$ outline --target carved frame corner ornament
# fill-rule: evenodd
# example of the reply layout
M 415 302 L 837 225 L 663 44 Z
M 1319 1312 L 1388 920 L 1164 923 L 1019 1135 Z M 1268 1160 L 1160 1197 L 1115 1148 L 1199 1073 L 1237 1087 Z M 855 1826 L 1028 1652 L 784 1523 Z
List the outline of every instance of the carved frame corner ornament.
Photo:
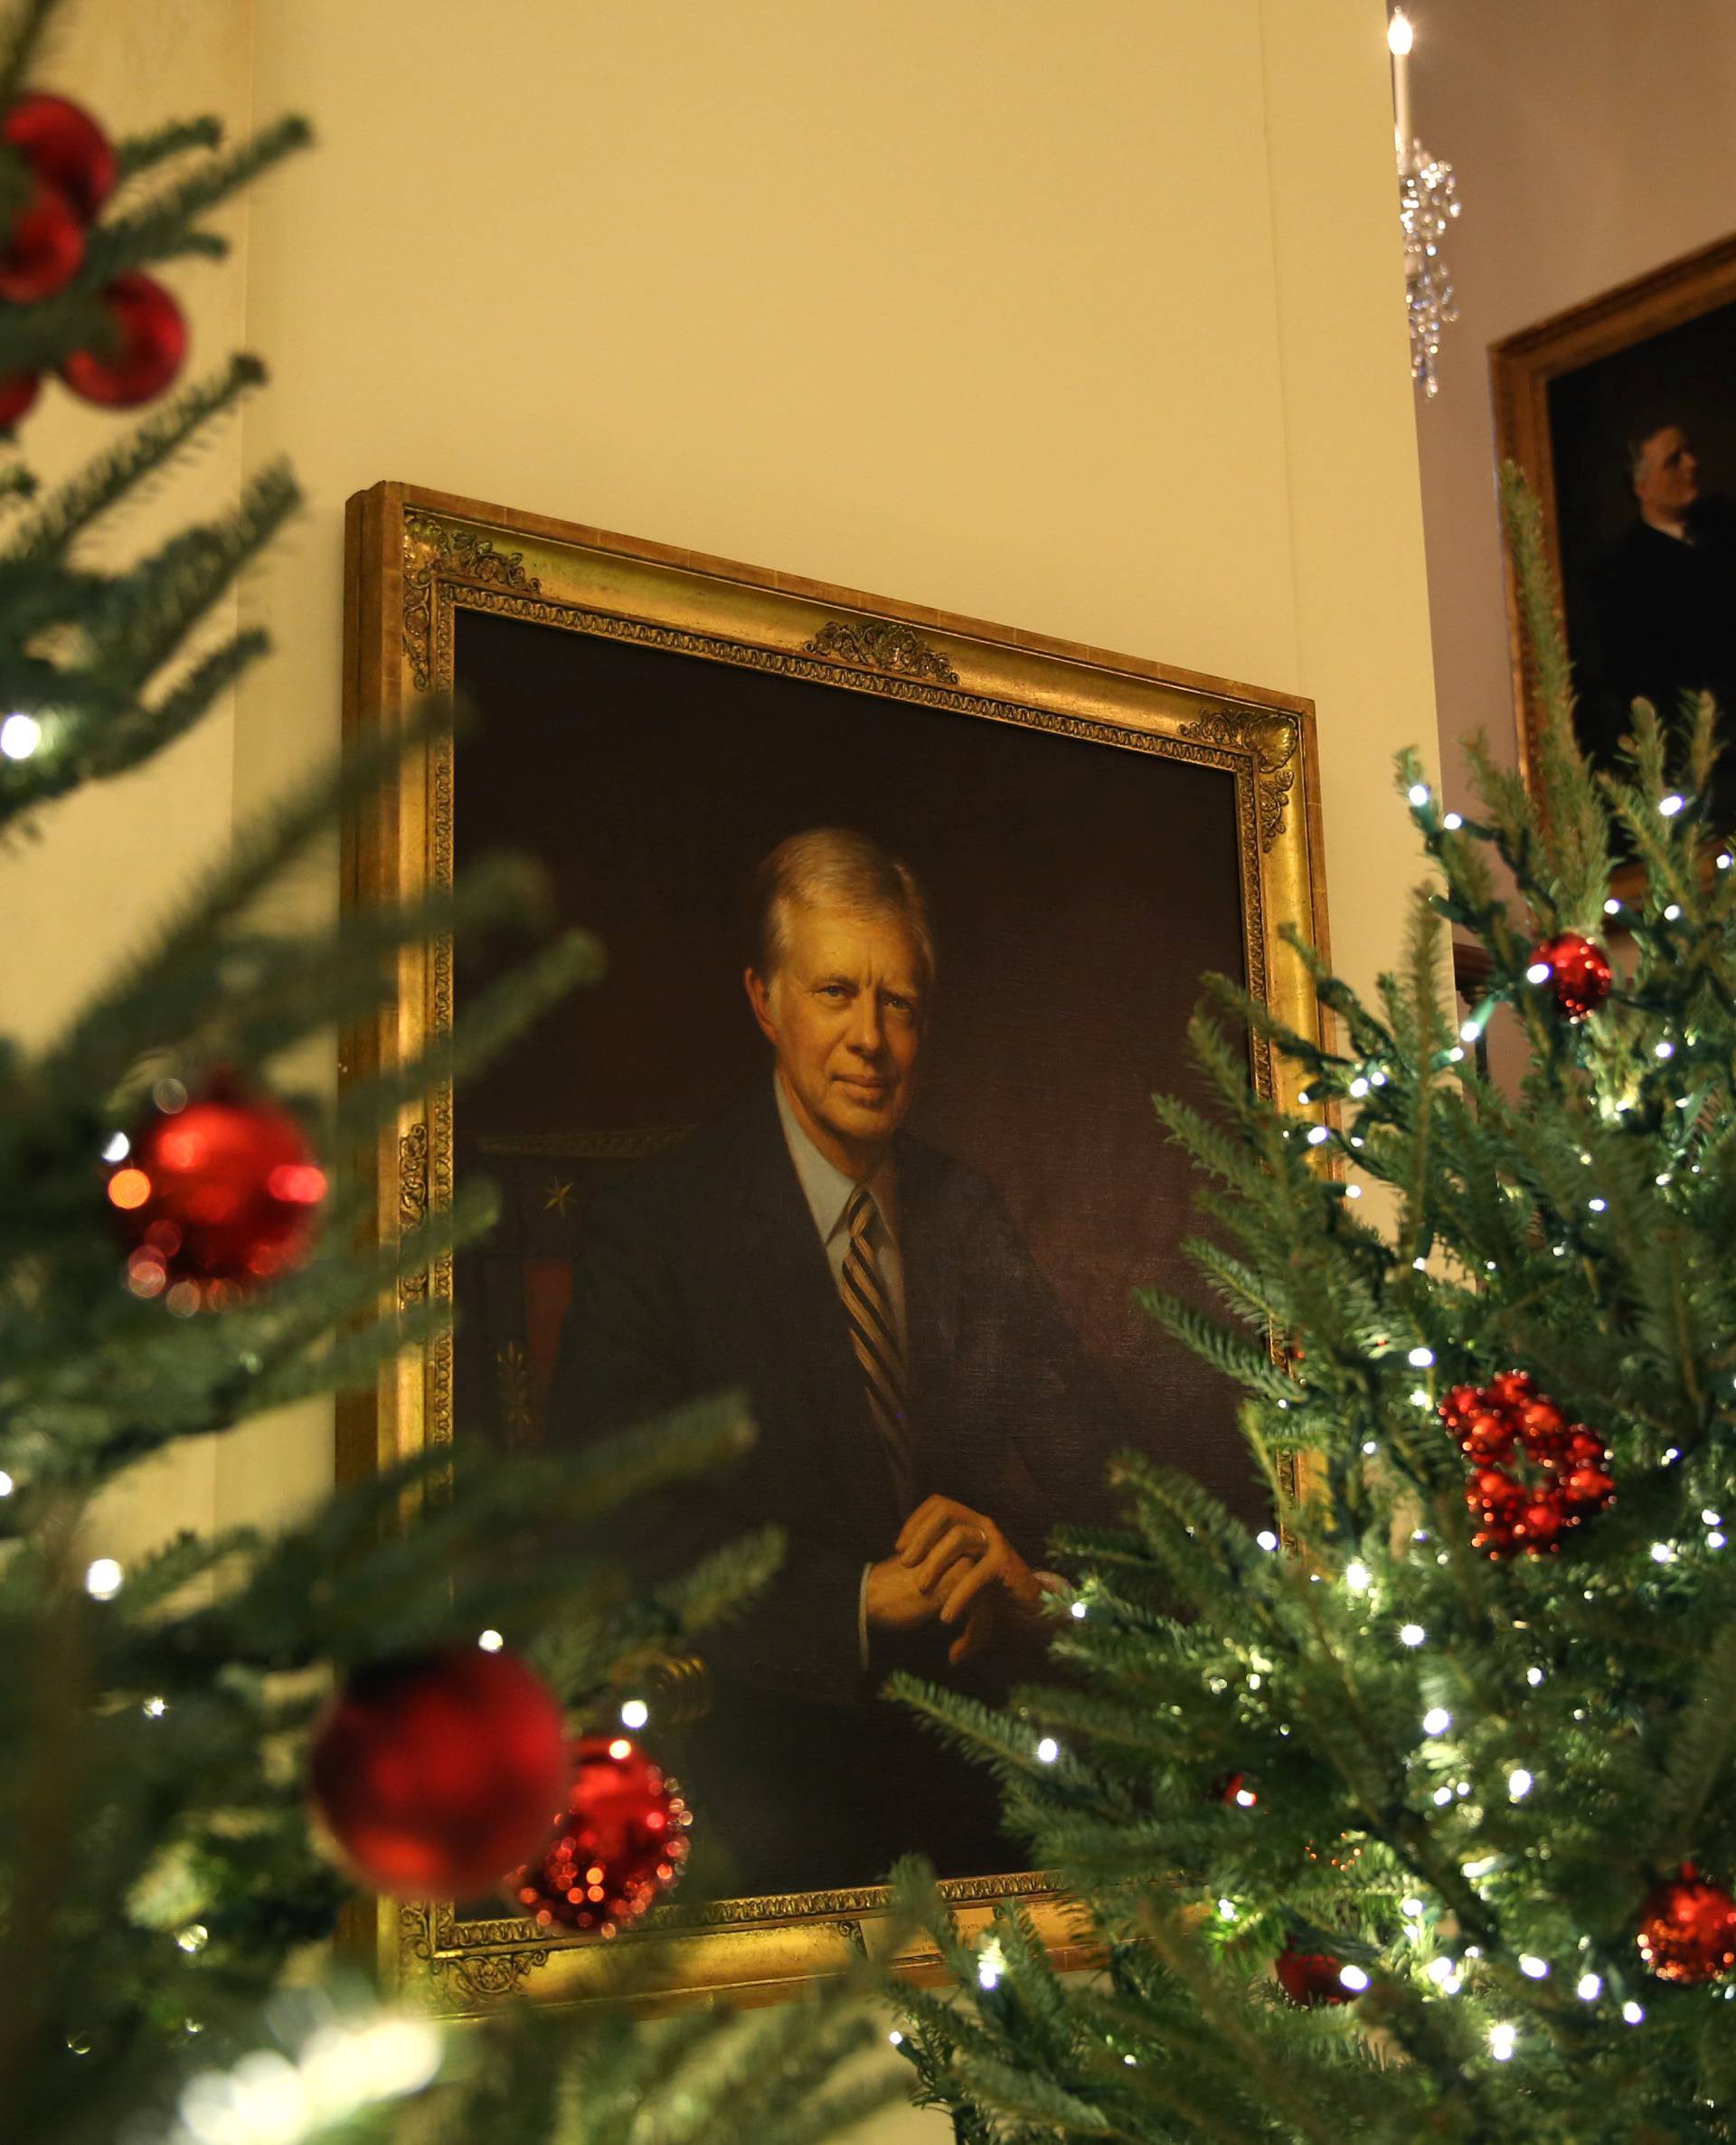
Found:
M 1222 707 L 1182 726 L 1180 734 L 1199 743 L 1249 756 L 1254 763 L 1261 855 L 1269 855 L 1284 831 L 1287 810 L 1297 780 L 1301 753 L 1301 725 L 1296 714 L 1246 707 Z
M 1232 781 L 1246 985 L 1287 1025 L 1308 1030 L 1315 1014 L 1302 964 L 1279 956 L 1278 929 L 1292 921 L 1320 946 L 1326 936 L 1309 709 L 1305 703 L 824 586 L 396 485 L 382 485 L 350 504 L 347 726 L 360 732 L 392 723 L 413 696 L 452 690 L 458 614 L 475 611 L 754 670 L 768 685 L 792 678 L 1116 751 L 1137 780 L 1141 755 L 1211 769 Z M 735 1989 L 794 1994 L 878 1947 L 892 1900 L 881 1886 L 660 1907 L 608 1945 L 498 1914 L 464 1920 L 450 1901 L 385 1904 L 375 1936 L 381 1961 L 442 2012 L 474 2015 L 520 1991 L 552 2000 L 591 2001 L 618 1986 L 619 1951 L 633 1951 L 635 1982 L 656 2005 L 712 2000 Z M 455 770 L 449 739 L 438 737 L 403 761 L 353 835 L 351 892 L 360 901 L 414 898 L 450 884 L 455 858 Z M 381 1224 L 406 1236 L 451 1203 L 455 1155 L 451 1088 L 438 1083 L 413 1106 L 382 1154 Z M 454 1437 L 453 1344 L 443 1334 L 382 1375 L 372 1420 L 351 1441 L 379 1465 Z M 405 953 L 399 1002 L 379 1027 L 377 1073 L 401 1072 L 450 1029 L 454 1018 L 452 947 L 442 939 Z M 940 1892 L 967 1935 L 1009 1901 L 1032 1916 L 1062 1963 L 1088 1963 L 1077 1911 L 1042 1873 L 1010 1872 L 945 1882 Z M 661 1720 L 693 1717 L 711 1702 L 702 1663 L 637 1663 L 635 1689 L 650 1689 Z M 398 1285 L 404 1309 L 452 1296 L 452 1260 L 441 1255 Z M 885 1963 L 913 1979 L 942 1977 L 931 1946 L 915 1942 Z M 515 1355 L 494 1365 L 513 1416 L 523 1413 L 525 1365 Z M 1257 1039 L 1250 1059 L 1256 1090 L 1275 1093 L 1273 1053 Z M 551 1161 L 567 1157 L 571 1143 L 558 1135 L 522 1148 Z M 633 1153 L 668 1142 L 661 1130 L 633 1136 Z

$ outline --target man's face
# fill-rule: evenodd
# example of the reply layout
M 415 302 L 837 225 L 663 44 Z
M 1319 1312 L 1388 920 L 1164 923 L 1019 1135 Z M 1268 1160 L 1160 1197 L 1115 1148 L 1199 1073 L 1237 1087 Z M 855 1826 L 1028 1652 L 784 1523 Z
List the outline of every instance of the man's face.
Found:
M 785 911 L 787 954 L 769 984 L 751 969 L 745 979 L 756 1018 L 770 1042 L 797 1118 L 823 1153 L 854 1176 L 871 1174 L 886 1142 L 902 1122 L 910 1104 L 923 1013 L 920 956 L 905 921 L 892 912 L 865 915 L 797 902 Z
M 1643 513 L 1648 519 L 1678 520 L 1698 499 L 1697 461 L 1681 428 L 1673 425 L 1660 429 L 1645 441 L 1633 486 Z

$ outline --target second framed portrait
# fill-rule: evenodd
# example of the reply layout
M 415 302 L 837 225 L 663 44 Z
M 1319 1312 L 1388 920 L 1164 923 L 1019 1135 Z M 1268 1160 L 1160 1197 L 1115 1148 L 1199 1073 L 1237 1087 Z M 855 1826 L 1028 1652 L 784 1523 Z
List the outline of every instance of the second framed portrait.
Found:
M 1042 1666 L 1032 1638 L 1051 1527 L 1110 1518 L 1109 1459 L 1127 1448 L 1184 1469 L 1246 1516 L 1269 1509 L 1234 1423 L 1234 1394 L 1139 1310 L 1142 1283 L 1199 1295 L 1184 1254 L 1196 1187 L 1149 1107 L 1155 1089 L 1200 1098 L 1184 1033 L 1206 972 L 1233 977 L 1293 1025 L 1314 1030 L 1313 995 L 1282 927 L 1326 943 L 1312 710 L 1294 698 L 399 484 L 350 503 L 350 726 L 392 729 L 421 695 L 456 692 L 476 712 L 458 741 L 417 750 L 352 834 L 349 877 L 357 896 L 413 895 L 502 847 L 539 861 L 557 913 L 602 940 L 609 969 L 466 1090 L 421 1097 L 378 1155 L 382 1226 L 414 1220 L 474 1174 L 501 1186 L 501 1228 L 425 1282 L 457 1299 L 458 1333 L 390 1377 L 344 1440 L 351 1468 L 456 1439 L 571 1448 L 723 1388 L 745 1393 L 758 1441 L 626 1555 L 645 1575 L 769 1522 L 786 1534 L 785 1562 L 759 1605 L 707 1649 L 709 1707 L 662 1732 L 705 1835 L 703 1903 L 669 1905 L 624 1936 L 666 1993 L 795 1987 L 872 1937 L 889 1864 L 906 1849 L 930 1855 L 961 1913 L 1021 1896 L 1065 1940 L 1061 1905 L 997 1830 L 992 1784 L 880 1693 L 895 1667 L 988 1696 Z M 596 1948 L 460 1902 L 394 1909 L 381 1942 L 461 2009 L 508 1987 L 582 1996 Z M 363 1053 L 373 1070 L 408 1057 L 490 978 L 494 956 L 433 943 L 404 958 L 399 1003 Z M 995 1565 L 969 1613 L 941 1626 L 902 1558 L 911 1543 Z M 1250 1044 L 1249 1079 L 1269 1094 L 1282 1071 Z
M 1676 718 L 1684 695 L 1710 693 L 1718 704 L 1727 754 L 1718 774 L 1713 816 L 1723 831 L 1736 823 L 1736 236 L 1663 267 L 1495 345 L 1491 358 L 1498 450 L 1524 468 L 1540 498 L 1574 668 L 1579 741 L 1597 766 L 1611 766 L 1636 697 L 1648 699 L 1667 722 Z M 1539 714 L 1524 675 L 1517 588 L 1509 571 L 1508 598 L 1516 708 L 1523 763 L 1535 764 Z

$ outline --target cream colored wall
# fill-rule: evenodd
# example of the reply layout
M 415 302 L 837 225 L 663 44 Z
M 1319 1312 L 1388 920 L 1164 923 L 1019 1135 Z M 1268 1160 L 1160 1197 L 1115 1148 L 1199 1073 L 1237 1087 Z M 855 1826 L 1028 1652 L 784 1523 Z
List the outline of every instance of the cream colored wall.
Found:
M 1448 251 L 1462 316 L 1443 344 L 1440 397 L 1418 418 L 1440 730 L 1448 743 L 1448 793 L 1460 794 L 1454 740 L 1486 723 L 1502 757 L 1515 754 L 1486 363 L 1488 345 L 1736 229 L 1736 167 L 1729 146 L 1736 99 L 1736 9 L 1721 0 L 1419 0 L 1412 82 L 1417 127 L 1428 147 L 1455 164 L 1465 205 Z
M 1366 978 L 1390 952 L 1412 856 L 1388 786 L 1393 748 L 1434 741 L 1410 397 L 1405 365 L 1380 0 L 885 1 L 868 11 L 779 0 L 711 5 L 530 0 L 488 12 L 462 0 L 258 0 L 257 97 L 314 115 L 323 146 L 254 203 L 249 330 L 274 362 L 278 384 L 246 425 L 249 462 L 291 450 L 314 501 L 303 532 L 251 591 L 284 653 L 244 694 L 237 738 L 237 798 L 259 802 L 337 735 L 343 501 L 379 477 L 406 478 L 1313 695 L 1318 702 L 1333 936 L 1344 967 Z M 326 1480 L 326 1445 L 304 1422 L 241 1437 L 218 1486 L 228 1516 L 269 1512 Z
M 148 921 L 183 881 L 192 861 L 222 854 L 231 830 L 233 709 L 227 705 L 135 776 L 81 791 L 41 815 L 38 840 L 0 850 L 0 1030 L 34 1045 L 49 1037 L 120 957 L 141 941 Z M 217 113 L 235 134 L 250 123 L 251 9 L 232 0 L 83 0 L 59 16 L 36 74 L 41 87 L 61 90 L 92 110 L 115 139 L 199 112 Z M 121 559 L 158 543 L 186 521 L 215 513 L 234 496 L 242 469 L 241 423 L 232 418 L 168 479 L 127 506 L 107 541 L 109 555 Z M 175 1523 L 208 1521 L 214 1509 L 216 1454 L 209 1444 L 175 1450 L 147 1470 L 103 1515 L 104 1547 L 121 1556 Z M 227 263 L 180 262 L 163 272 L 189 317 L 194 365 L 213 370 L 243 338 L 246 204 L 236 204 L 215 221 L 237 245 Z M 51 382 L 24 429 L 24 448 L 31 465 L 49 482 L 63 477 L 124 432 L 124 420 L 85 406 Z M 237 608 L 231 600 L 210 623 L 213 633 L 233 632 Z

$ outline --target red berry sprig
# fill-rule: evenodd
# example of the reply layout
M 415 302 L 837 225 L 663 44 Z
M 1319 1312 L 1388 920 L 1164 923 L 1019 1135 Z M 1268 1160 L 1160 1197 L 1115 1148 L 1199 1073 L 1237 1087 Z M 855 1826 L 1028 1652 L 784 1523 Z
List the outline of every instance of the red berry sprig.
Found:
M 1529 1374 L 1516 1371 L 1499 1374 L 1487 1387 L 1455 1386 L 1439 1404 L 1439 1414 L 1473 1469 L 1466 1488 L 1466 1502 L 1477 1524 L 1473 1544 L 1494 1559 L 1556 1553 L 1563 1536 L 1612 1501 L 1617 1485 L 1608 1469 L 1609 1452 L 1603 1440 L 1583 1424 L 1569 1424 L 1556 1402 L 1537 1393 Z

